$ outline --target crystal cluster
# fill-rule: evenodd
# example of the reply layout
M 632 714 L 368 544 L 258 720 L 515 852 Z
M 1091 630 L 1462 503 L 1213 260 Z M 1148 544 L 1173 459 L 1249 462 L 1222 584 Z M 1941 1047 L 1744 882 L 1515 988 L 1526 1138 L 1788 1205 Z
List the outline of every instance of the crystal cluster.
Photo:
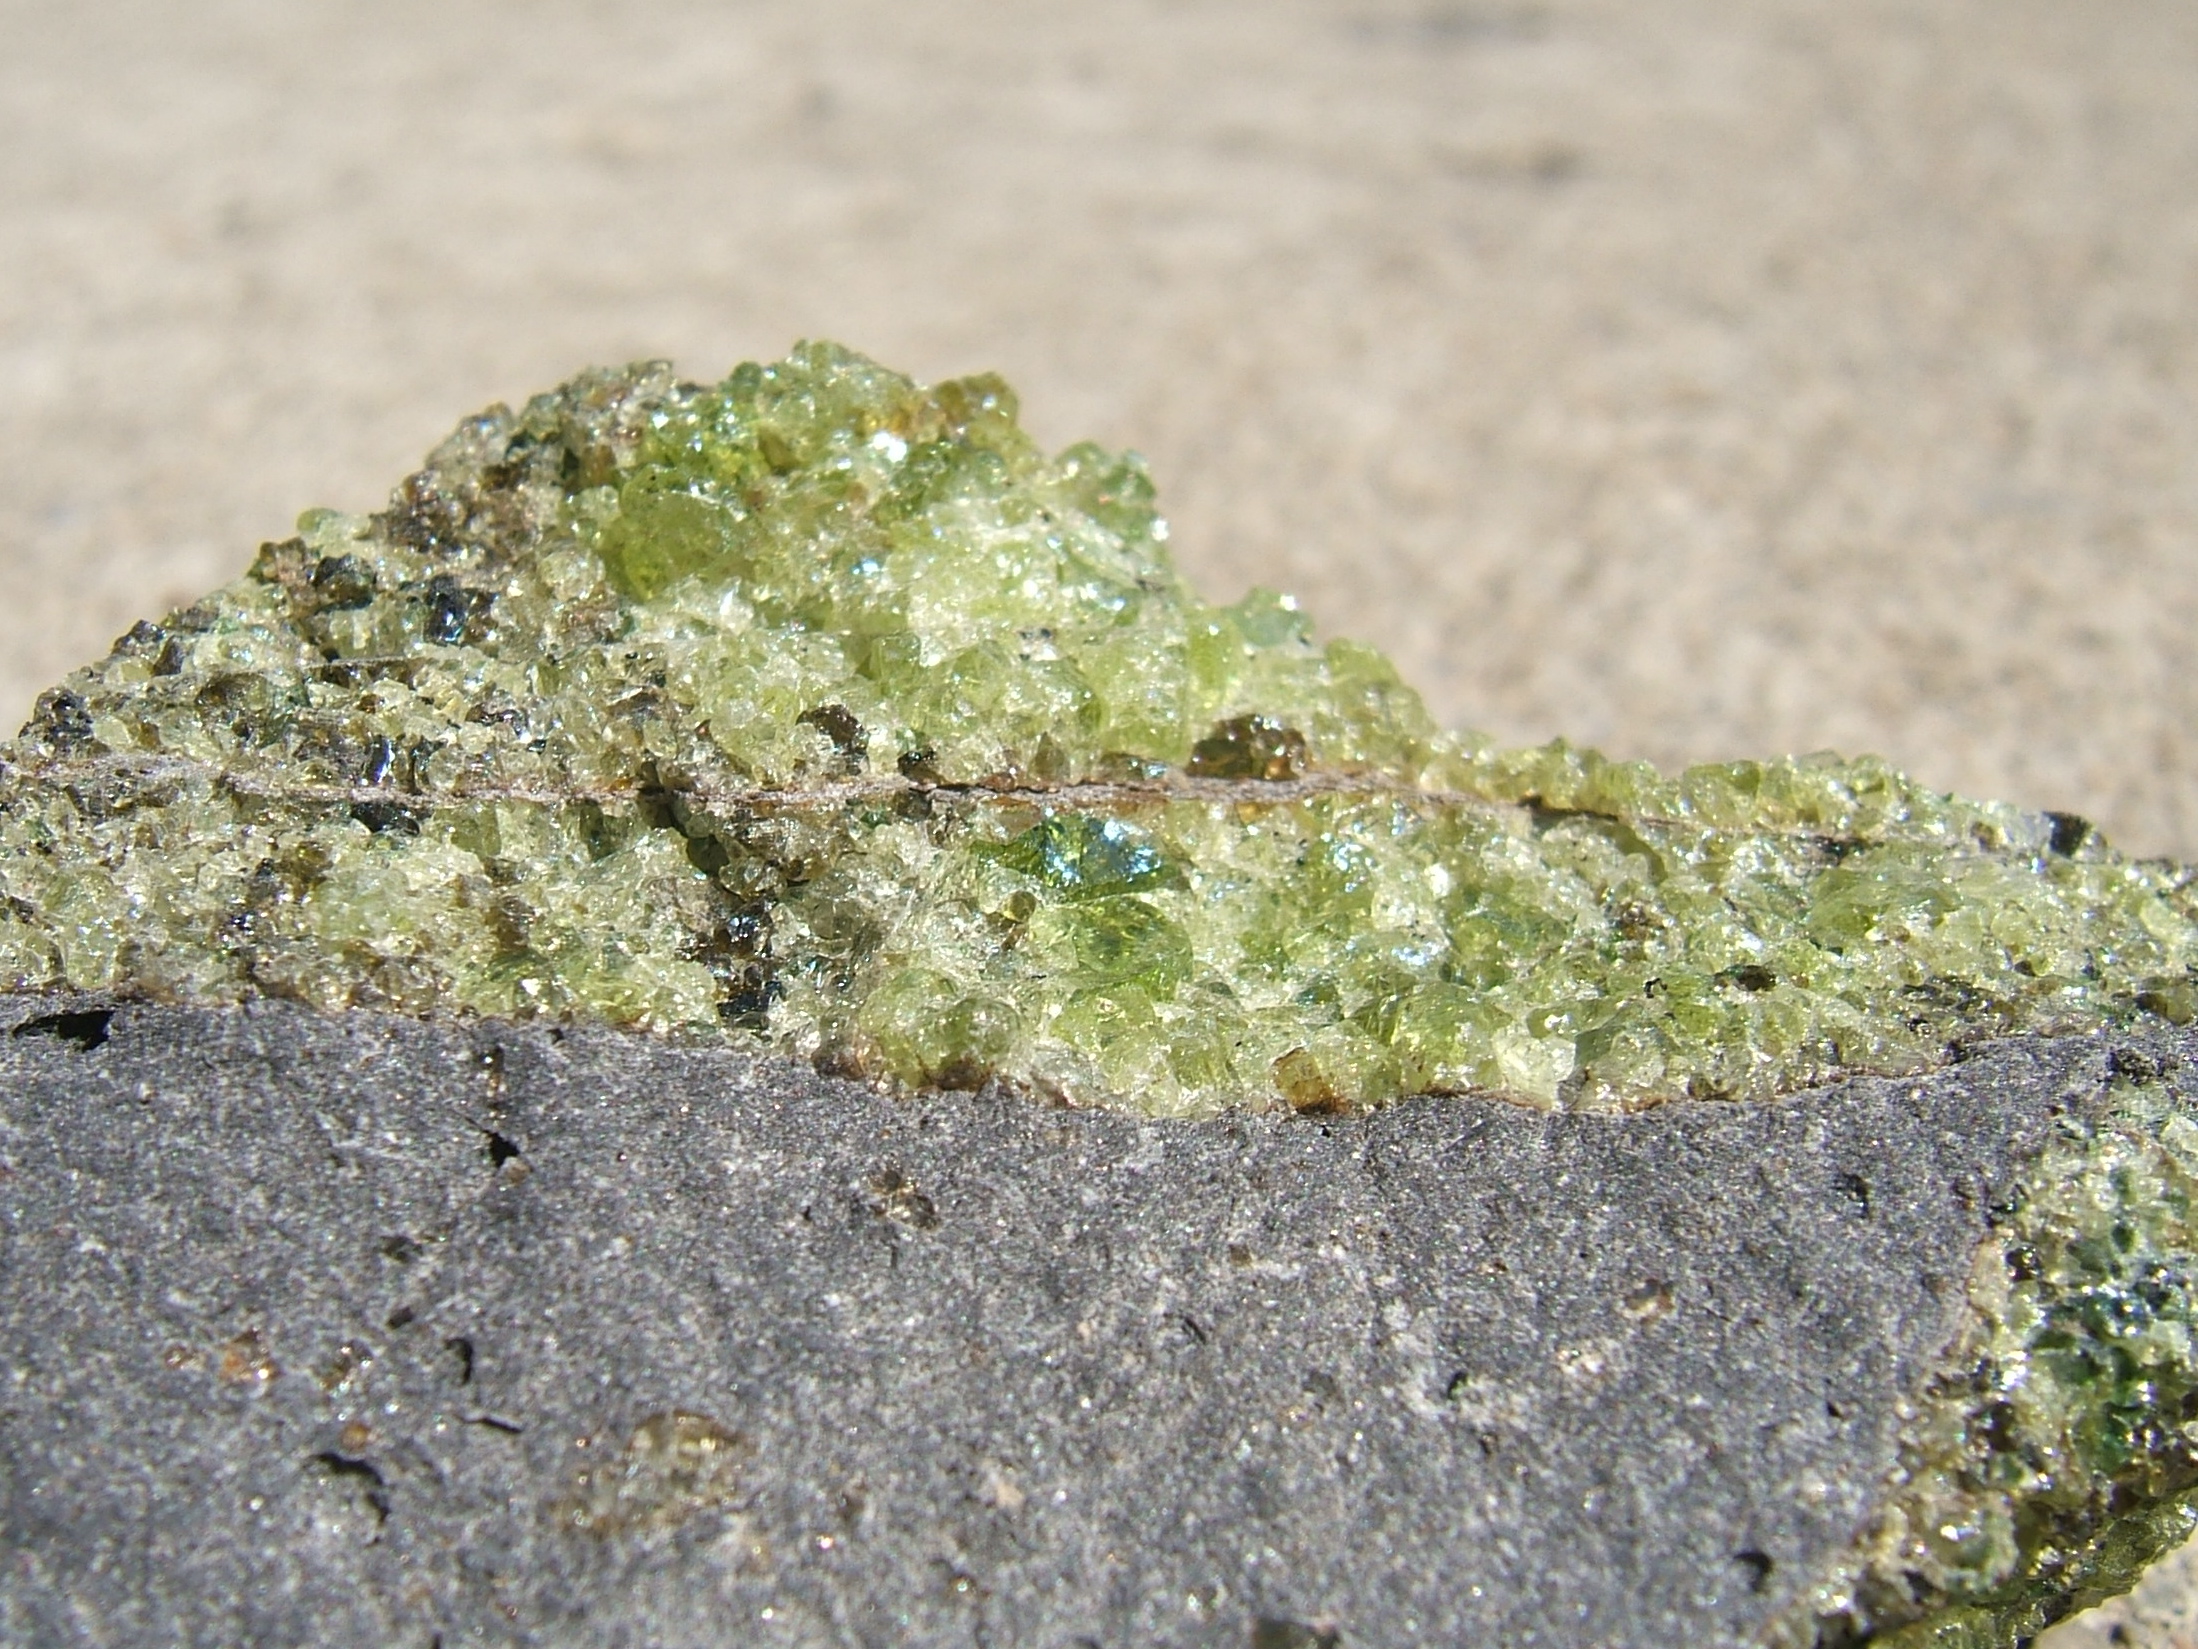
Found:
M 1011 391 L 988 376 L 924 387 L 837 347 L 816 345 L 701 387 L 654 365 L 600 373 L 465 423 L 376 516 L 311 512 L 234 584 L 123 639 L 47 696 L 0 762 L 0 984 L 216 1002 L 269 993 L 323 1006 L 574 1018 L 761 1043 L 890 1083 L 966 1085 L 997 1077 L 1058 1099 L 1200 1115 L 1237 1104 L 1341 1109 L 1417 1092 L 1492 1091 L 1540 1105 L 1635 1107 L 1673 1096 L 1760 1099 L 1842 1070 L 1917 1068 L 1966 1036 L 2198 1014 L 2198 896 L 2185 869 L 2119 857 L 2076 820 L 1942 797 L 1865 758 L 1743 762 L 1664 775 L 1562 746 L 1513 751 L 1439 729 L 1377 651 L 1315 636 L 1293 601 L 1263 591 L 1214 607 L 1185 588 L 1141 462 L 1084 444 L 1049 458 L 1020 429 Z
M 1977 1258 L 1968 1286 L 1968 1325 L 1906 1426 L 1899 1471 L 1848 1572 L 1819 1587 L 1772 1638 L 1778 1649 L 1836 1649 L 1866 1641 L 1893 1649 L 1995 1649 L 2029 1640 L 2063 1614 L 2126 1590 L 2150 1560 L 2198 1533 L 2198 1122 L 2156 1061 L 2123 1052 L 2105 1113 L 2093 1121 L 2065 1118 Z

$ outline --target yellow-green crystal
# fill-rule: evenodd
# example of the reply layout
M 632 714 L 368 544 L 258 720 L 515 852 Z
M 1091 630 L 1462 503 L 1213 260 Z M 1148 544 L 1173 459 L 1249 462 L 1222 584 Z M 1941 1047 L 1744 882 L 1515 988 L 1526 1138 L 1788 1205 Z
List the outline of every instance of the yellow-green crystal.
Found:
M 1249 1103 L 1342 1108 L 1420 1092 L 1490 1090 L 1544 1105 L 1632 1107 L 1679 1095 L 1761 1099 L 1840 1071 L 1914 1069 L 1972 1036 L 2198 1013 L 2191 873 L 2118 856 L 2072 820 L 1934 794 L 1874 761 L 1809 758 L 1659 772 L 1559 746 L 1517 751 L 1440 730 L 1377 651 L 1315 639 L 1293 601 L 1265 592 L 1210 607 L 1175 572 L 1143 464 L 1086 444 L 1049 458 L 1021 431 L 1007 386 L 985 377 L 925 387 L 830 345 L 699 387 L 653 365 L 600 373 L 465 423 L 374 517 L 311 512 L 234 584 L 152 625 L 46 696 L 0 768 L 0 986 L 571 1018 L 754 1040 L 888 1082 L 968 1084 L 999 1076 L 1048 1096 L 1188 1115 Z

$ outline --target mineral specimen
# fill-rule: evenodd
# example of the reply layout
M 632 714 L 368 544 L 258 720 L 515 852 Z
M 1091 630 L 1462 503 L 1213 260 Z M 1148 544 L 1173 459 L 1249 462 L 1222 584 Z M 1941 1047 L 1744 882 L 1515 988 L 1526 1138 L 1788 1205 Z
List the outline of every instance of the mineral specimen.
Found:
M 1492 1090 L 1540 1105 L 1632 1107 L 1675 1095 L 1762 1099 L 1833 1072 L 1926 1066 L 1962 1037 L 2197 1012 L 2198 898 L 2184 869 L 2118 857 L 2077 820 L 1938 796 L 1868 758 L 1726 763 L 1669 776 L 1564 746 L 1512 751 L 1440 731 L 1378 652 L 1347 640 L 1318 644 L 1293 601 L 1264 591 L 1209 607 L 1176 574 L 1142 463 L 1085 444 L 1048 459 L 1020 429 L 1008 387 L 986 376 L 924 388 L 841 348 L 815 344 L 703 388 L 654 365 L 600 373 L 465 423 L 374 517 L 310 512 L 237 583 L 120 639 L 112 654 L 46 695 L 0 768 L 0 986 L 67 987 L 209 1003 L 268 993 L 317 1005 L 557 1016 L 752 1038 L 877 1080 L 965 1086 L 996 1075 L 1053 1097 L 1193 1115 L 1247 1102 L 1332 1110 L 1418 1092 Z
M 655 365 L 599 374 L 465 423 L 375 517 L 311 512 L 232 586 L 121 639 L 111 655 L 47 694 L 0 762 L 0 990 L 170 1002 L 202 1014 L 259 995 L 325 1008 L 588 1021 L 795 1055 L 890 1088 L 1007 1086 L 1070 1102 L 1193 1120 L 1233 1108 L 1350 1112 L 1409 1095 L 1476 1094 L 1560 1109 L 1636 1111 L 1673 1099 L 1768 1100 L 1858 1072 L 1917 1073 L 1997 1035 L 2157 1031 L 2198 1019 L 2198 892 L 2189 869 L 2118 856 L 2079 819 L 1937 795 L 1868 758 L 1739 762 L 1666 775 L 1559 745 L 1520 751 L 1439 730 L 1380 654 L 1313 634 L 1293 601 L 1264 591 L 1209 607 L 1177 577 L 1141 463 L 1088 446 L 1041 454 L 997 379 L 922 386 L 830 345 L 698 387 Z M 2125 1048 L 2106 1103 L 2075 1107 L 1989 1217 L 1950 1351 L 1902 1430 L 1898 1465 L 1853 1548 L 1793 1592 L 1779 1642 L 2005 1644 L 2129 1570 L 2198 1517 L 2198 1122 L 2185 1079 Z M 605 1535 L 730 1504 L 746 1441 L 703 1415 L 666 1407 L 562 1502 L 565 1523 Z M 937 1202 L 891 1162 L 862 1180 L 864 1217 L 935 1234 Z M 63 1004 L 12 1029 L 96 1048 L 109 1010 Z M 1632 1279 L 1614 1310 L 1638 1330 L 1686 1306 L 1663 1278 Z M 249 1326 L 223 1356 L 266 1386 L 281 1369 Z M 490 1135 L 500 1185 L 523 1180 L 520 1147 Z M 1858 1173 L 1840 1193 L 1869 1220 L 1872 1182 Z

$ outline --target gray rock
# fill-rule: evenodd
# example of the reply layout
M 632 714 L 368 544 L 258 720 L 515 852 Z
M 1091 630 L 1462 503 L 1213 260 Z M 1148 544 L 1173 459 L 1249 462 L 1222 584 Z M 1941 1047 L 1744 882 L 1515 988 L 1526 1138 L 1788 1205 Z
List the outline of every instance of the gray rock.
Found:
M 1676 1104 L 1637 1117 L 1551 1116 L 1469 1099 L 1416 1100 L 1358 1119 L 1251 1118 L 1185 1125 L 1048 1109 L 1003 1092 L 893 1099 L 780 1062 L 614 1034 L 245 1009 L 105 1008 L 0 999 L 0 1326 L 0 1640 L 26 1644 L 308 1643 L 1231 1645 L 1720 1645 L 1744 1643 L 1839 1556 L 1892 1464 L 1898 1410 L 1955 1328 L 1970 1254 L 2057 1110 L 2090 1105 L 2106 1079 L 2102 1040 L 2003 1042 L 1924 1079 L 1852 1081 L 1763 1108 Z

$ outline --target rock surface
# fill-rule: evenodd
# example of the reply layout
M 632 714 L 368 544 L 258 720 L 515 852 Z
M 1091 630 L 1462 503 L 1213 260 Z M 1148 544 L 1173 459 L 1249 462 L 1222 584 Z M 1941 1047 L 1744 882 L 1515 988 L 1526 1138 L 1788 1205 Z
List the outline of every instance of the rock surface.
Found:
M 703 1643 L 1298 1644 L 1712 1645 L 1749 1643 L 1842 1560 L 1894 1463 L 1899 1413 L 1957 1330 L 1973 1251 L 2056 1117 L 2095 1108 L 2117 1053 L 2102 1038 L 2003 1042 L 1923 1078 L 1853 1081 L 1764 1107 L 1673 1104 L 1639 1116 L 1543 1115 L 1488 1101 L 1410 1101 L 1368 1116 L 1174 1122 L 1044 1109 L 1004 1094 L 887 1098 L 785 1062 L 604 1032 L 317 1015 L 287 1006 L 186 1010 L 13 998 L 0 1048 L 0 1638 L 41 1644 L 242 1641 Z

